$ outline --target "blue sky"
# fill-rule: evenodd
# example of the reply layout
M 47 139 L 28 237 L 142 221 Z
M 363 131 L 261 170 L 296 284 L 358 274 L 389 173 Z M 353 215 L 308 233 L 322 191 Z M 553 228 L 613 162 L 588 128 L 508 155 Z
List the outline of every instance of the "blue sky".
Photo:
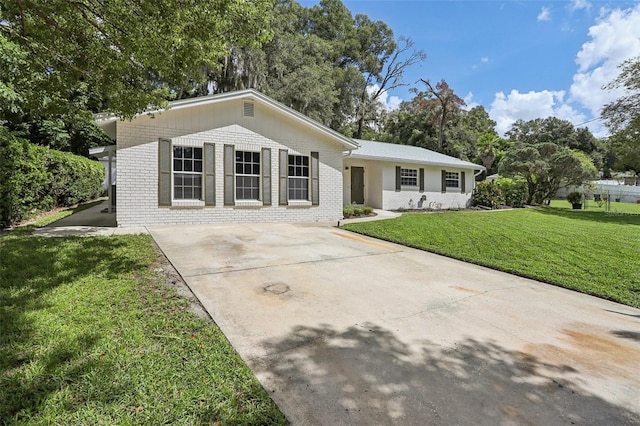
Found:
M 628 58 L 640 56 L 640 2 L 623 0 L 473 1 L 414 0 L 410 1 L 376 0 L 342 0 L 353 15 L 362 13 L 374 20 L 382 20 L 392 28 L 396 36 L 410 37 L 427 55 L 427 61 L 408 70 L 405 79 L 410 86 L 390 92 L 385 100 L 391 108 L 400 100 L 410 100 L 409 87 L 425 87 L 415 81 L 421 78 L 437 81 L 444 78 L 459 96 L 464 97 L 469 106 L 483 105 L 497 123 L 499 132 L 505 132 L 516 119 L 544 118 L 551 115 L 572 121 L 575 125 L 589 126 L 599 137 L 607 134 L 606 129 L 597 118 L 601 107 L 621 94 L 602 90 L 602 86 L 618 76 L 617 65 Z M 318 1 L 300 1 L 303 6 L 310 7 Z

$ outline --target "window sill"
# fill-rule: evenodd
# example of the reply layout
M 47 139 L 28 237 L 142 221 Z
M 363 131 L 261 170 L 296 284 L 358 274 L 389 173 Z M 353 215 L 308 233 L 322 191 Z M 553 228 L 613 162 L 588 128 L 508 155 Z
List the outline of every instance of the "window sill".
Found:
M 234 207 L 241 208 L 248 208 L 263 207 L 263 202 L 259 200 L 236 200 L 235 203 Z
M 171 207 L 185 208 L 204 207 L 205 207 L 205 202 L 202 200 L 172 200 L 172 204 Z
M 310 207 L 312 206 L 312 202 L 308 200 L 290 200 L 288 203 L 288 207 Z

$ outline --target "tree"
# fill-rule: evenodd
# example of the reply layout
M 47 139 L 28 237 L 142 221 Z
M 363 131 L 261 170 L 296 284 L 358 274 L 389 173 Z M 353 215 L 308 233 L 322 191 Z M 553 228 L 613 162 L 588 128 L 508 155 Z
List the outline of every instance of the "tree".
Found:
M 465 104 L 464 100 L 455 94 L 453 90 L 449 86 L 444 79 L 437 83 L 435 89 L 429 80 L 419 79 L 427 86 L 427 93 L 432 96 L 433 103 L 437 111 L 438 131 L 438 137 L 437 150 L 442 153 L 444 146 L 444 130 L 447 120 L 447 118 Z
M 364 61 L 362 71 L 365 76 L 365 80 L 360 95 L 358 106 L 356 110 L 357 126 L 355 137 L 359 139 L 362 135 L 368 105 L 376 103 L 385 92 L 406 85 L 403 80 L 404 72 L 407 68 L 426 59 L 426 54 L 421 50 L 413 50 L 408 57 L 404 56 L 413 48 L 413 41 L 409 38 L 400 37 L 397 43 L 390 44 L 385 48 L 370 51 L 370 58 Z
M 29 85 L 17 85 L 10 81 L 15 93 L 5 91 L 5 95 L 17 100 L 11 108 L 43 117 L 87 109 L 85 93 L 96 93 L 106 109 L 124 117 L 129 117 L 149 107 L 165 107 L 172 87 L 181 87 L 191 80 L 200 81 L 204 78 L 203 67 L 217 65 L 218 60 L 226 54 L 231 46 L 255 45 L 268 40 L 273 4 L 272 0 L 210 2 L 205 0 L 136 2 L 118 0 L 106 2 L 54 0 L 42 1 L 0 0 L 0 29 L 3 50 L 11 42 L 9 53 L 15 53 L 28 74 Z
M 512 177 L 521 177 L 527 182 L 528 194 L 527 204 L 544 202 L 550 200 L 558 190 L 562 184 L 569 184 L 578 185 L 591 178 L 597 176 L 597 171 L 590 158 L 581 152 L 549 142 L 537 144 L 520 144 L 506 152 L 499 166 L 499 171 L 501 175 Z
M 601 115 L 607 126 L 613 133 L 611 139 L 612 147 L 618 158 L 617 167 L 621 169 L 633 170 L 640 175 L 640 58 L 631 58 L 620 65 L 621 71 L 620 75 L 605 87 L 610 90 L 617 89 L 624 89 L 624 94 L 615 101 L 608 104 L 603 108 Z

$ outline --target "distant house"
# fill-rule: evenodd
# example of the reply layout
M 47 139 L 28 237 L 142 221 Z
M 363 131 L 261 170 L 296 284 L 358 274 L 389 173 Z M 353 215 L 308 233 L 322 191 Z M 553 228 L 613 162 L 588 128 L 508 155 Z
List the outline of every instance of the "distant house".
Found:
M 419 147 L 370 141 L 357 140 L 359 148 L 345 157 L 344 164 L 345 168 L 343 185 L 344 203 L 368 204 L 373 207 L 388 210 L 403 209 L 439 209 L 464 208 L 469 206 L 475 183 L 475 176 L 486 169 L 482 166 Z
M 239 91 L 172 102 L 170 109 L 137 115 L 131 120 L 122 120 L 109 116 L 98 118 L 97 122 L 115 142 L 118 179 L 116 219 L 119 226 L 138 226 L 168 224 L 319 221 L 338 221 L 341 217 L 344 203 L 358 202 L 376 207 L 393 209 L 412 205 L 439 208 L 462 207 L 468 205 L 476 171 L 484 169 L 480 166 L 419 148 L 350 139 L 254 90 Z

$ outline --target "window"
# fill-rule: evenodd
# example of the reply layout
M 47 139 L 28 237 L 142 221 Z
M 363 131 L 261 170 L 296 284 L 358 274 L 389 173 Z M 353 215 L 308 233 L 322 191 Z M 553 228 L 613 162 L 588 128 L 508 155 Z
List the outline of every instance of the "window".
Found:
M 309 200 L 309 157 L 297 155 L 288 155 L 288 196 L 289 200 Z
M 446 188 L 459 188 L 460 186 L 459 172 L 446 172 L 445 175 L 445 184 Z
M 194 147 L 174 146 L 173 149 L 173 199 L 198 200 L 202 200 L 202 167 L 203 149 Z
M 235 190 L 236 196 L 236 200 L 260 200 L 260 152 L 239 151 L 235 151 L 235 174 L 236 186 Z
M 402 168 L 400 175 L 400 182 L 402 186 L 418 186 L 417 179 L 418 173 L 417 169 L 406 169 Z

